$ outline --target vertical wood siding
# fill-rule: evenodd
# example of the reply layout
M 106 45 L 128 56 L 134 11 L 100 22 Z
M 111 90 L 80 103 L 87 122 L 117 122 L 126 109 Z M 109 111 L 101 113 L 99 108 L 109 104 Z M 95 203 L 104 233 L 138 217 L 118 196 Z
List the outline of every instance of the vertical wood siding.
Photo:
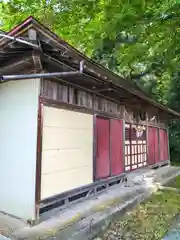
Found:
M 43 82 L 43 86 L 42 95 L 45 97 L 55 100 L 83 107 L 90 109 L 94 109 L 97 111 L 99 111 L 107 113 L 116 115 L 120 117 L 124 117 L 123 116 L 124 107 L 121 105 L 109 100 L 99 96 L 95 96 L 95 99 L 93 99 L 93 94 L 82 90 L 76 89 L 72 87 L 63 85 L 57 82 L 49 80 L 44 80 Z
M 133 105 L 129 106 L 123 105 L 105 97 L 97 95 L 93 96 L 93 93 L 77 88 L 71 86 L 65 85 L 57 81 L 44 79 L 42 86 L 42 97 L 48 98 L 56 101 L 60 101 L 64 103 L 71 104 L 86 108 L 96 112 L 100 112 L 108 114 L 115 115 L 118 117 L 123 118 L 126 122 L 131 123 L 145 125 L 147 123 L 150 125 L 158 126 L 165 129 L 166 123 L 163 116 L 159 116 L 157 110 L 151 107 L 141 109 L 137 110 Z M 139 114 L 140 111 L 146 114 L 146 119 L 142 120 Z

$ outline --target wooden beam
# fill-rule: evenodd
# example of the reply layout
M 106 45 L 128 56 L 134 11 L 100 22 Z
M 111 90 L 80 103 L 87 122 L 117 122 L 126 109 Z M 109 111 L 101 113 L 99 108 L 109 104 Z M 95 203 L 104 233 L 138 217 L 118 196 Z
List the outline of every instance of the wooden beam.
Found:
M 32 57 L 35 69 L 34 70 L 35 73 L 43 72 L 43 67 L 40 56 L 39 50 L 35 49 L 34 49 L 32 53 Z M 35 29 L 31 28 L 29 29 L 28 30 L 28 34 L 29 40 L 30 40 L 36 43 L 37 46 L 41 44 L 40 43 L 37 38 L 37 33 Z

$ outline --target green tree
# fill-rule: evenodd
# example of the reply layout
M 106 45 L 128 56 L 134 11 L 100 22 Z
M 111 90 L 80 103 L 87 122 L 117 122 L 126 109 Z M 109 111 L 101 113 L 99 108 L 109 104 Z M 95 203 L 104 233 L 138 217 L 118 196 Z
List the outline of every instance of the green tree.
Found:
M 179 23 L 180 5 L 180 1 L 176 0 L 148 0 L 150 1 L 140 0 L 129 1 L 121 0 L 55 0 L 38 0 L 34 1 L 30 0 L 8 0 L 0 2 L 0 19 L 2 24 L 1 28 L 7 31 L 30 15 L 35 17 L 63 38 L 92 58 L 125 78 L 128 78 L 140 86 L 152 97 L 161 103 L 168 105 L 179 110 L 180 103 L 179 84 L 180 76 L 179 72 L 180 58 L 180 27 Z M 171 141 L 173 148 L 177 150 L 179 146 L 180 132 L 179 122 L 170 123 L 172 133 L 174 137 Z

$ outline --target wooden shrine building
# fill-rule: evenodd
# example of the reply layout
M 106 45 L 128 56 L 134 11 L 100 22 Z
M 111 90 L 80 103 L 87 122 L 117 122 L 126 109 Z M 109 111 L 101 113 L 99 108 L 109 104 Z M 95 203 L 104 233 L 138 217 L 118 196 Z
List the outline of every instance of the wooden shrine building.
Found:
M 64 41 L 32 17 L 28 19 L 7 33 L 0 33 L 0 210 L 26 220 L 37 220 L 40 214 L 54 207 L 67 205 L 71 202 L 93 195 L 112 185 L 120 183 L 128 176 L 128 172 L 141 168 L 150 166 L 154 167 L 169 164 L 169 154 L 167 124 L 169 119 L 180 118 L 180 114 L 152 100 L 135 85 L 131 81 L 125 80 L 89 59 Z

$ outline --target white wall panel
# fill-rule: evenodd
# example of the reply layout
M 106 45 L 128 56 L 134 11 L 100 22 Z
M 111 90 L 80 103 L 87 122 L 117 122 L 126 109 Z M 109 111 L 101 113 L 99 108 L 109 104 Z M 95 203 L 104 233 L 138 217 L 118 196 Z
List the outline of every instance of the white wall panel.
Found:
M 89 129 L 71 128 L 71 125 L 68 129 L 68 127 L 65 128 L 61 127 L 60 128 L 56 127 L 44 127 L 43 134 L 43 150 L 54 150 L 59 149 L 63 150 L 67 149 L 82 149 L 82 147 L 88 146 L 92 143 L 91 140 L 93 139 L 89 138 L 89 134 L 88 133 L 93 129 Z M 73 119 L 70 121 L 79 121 L 77 120 L 73 120 Z M 64 137 L 59 137 L 62 136 Z M 78 137 L 77 135 L 78 133 Z
M 60 109 L 51 107 L 44 107 L 44 114 L 43 112 L 44 118 L 44 126 L 49 127 L 49 126 L 52 127 L 70 128 L 81 129 L 89 129 L 93 126 L 91 126 L 92 122 L 92 118 L 89 114 L 85 114 L 80 112 L 68 111 L 64 109 Z M 75 116 L 75 120 L 74 118 Z
M 24 219 L 35 219 L 35 187 L 36 165 L 36 152 L 37 130 L 38 97 L 40 82 L 38 78 L 33 80 L 22 80 L 9 82 L 0 84 L 0 211 L 4 211 Z
M 42 157 L 43 159 L 43 164 L 42 173 L 46 174 L 47 173 L 58 171 L 62 171 L 67 170 L 73 168 L 80 168 L 84 166 L 91 166 L 92 162 L 91 159 L 88 159 L 85 161 L 85 160 L 87 157 L 92 155 L 91 149 L 84 149 L 84 151 L 81 151 L 81 149 L 66 149 L 64 150 L 45 150 Z M 58 160 L 60 159 L 67 159 L 65 160 L 64 160 L 63 164 L 60 163 L 62 162 Z M 76 156 L 76 160 L 77 158 L 78 160 L 79 161 L 75 160 L 74 156 Z
M 71 168 L 66 170 L 50 172 L 49 174 L 43 174 L 41 183 L 42 187 L 42 198 L 45 198 L 51 196 L 70 190 L 77 188 L 84 185 L 92 183 L 92 173 L 90 167 L 91 166 L 83 166 L 79 168 Z
M 93 182 L 93 115 L 66 110 L 43 106 L 43 136 L 42 169 L 41 192 L 41 197 L 42 199 L 85 185 Z

